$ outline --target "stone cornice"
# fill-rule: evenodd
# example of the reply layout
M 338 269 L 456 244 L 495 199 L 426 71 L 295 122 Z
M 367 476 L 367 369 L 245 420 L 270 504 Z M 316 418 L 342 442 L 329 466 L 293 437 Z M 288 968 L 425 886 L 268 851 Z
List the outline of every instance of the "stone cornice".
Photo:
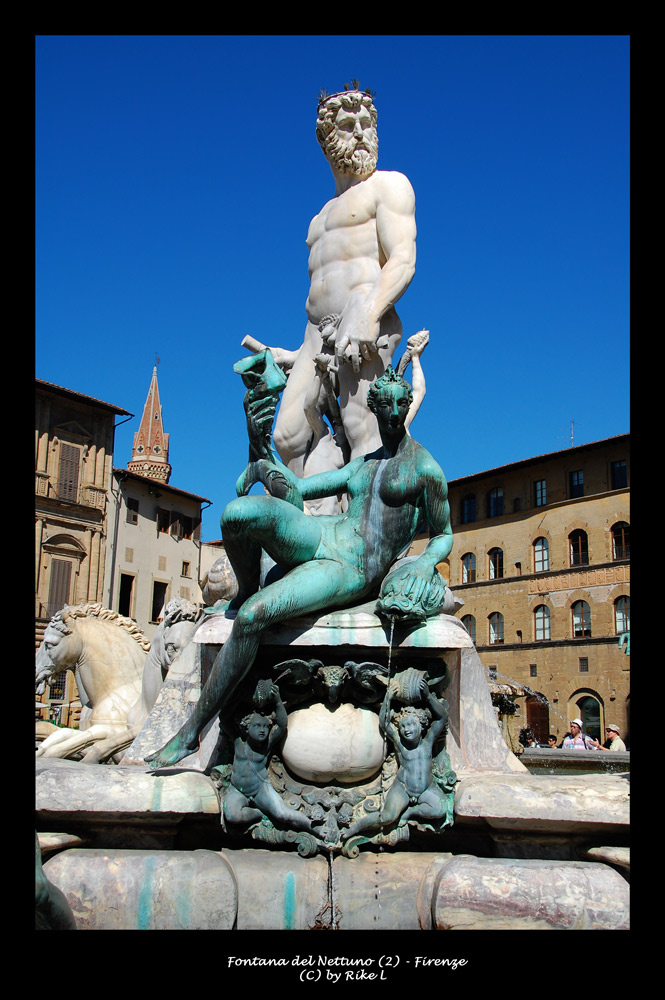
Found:
M 619 560 L 587 566 L 570 567 L 538 573 L 505 576 L 493 579 L 477 580 L 471 583 L 457 583 L 452 588 L 454 592 L 495 585 L 513 584 L 517 581 L 528 581 L 528 594 L 535 594 L 575 589 L 586 587 L 629 582 L 630 578 L 630 560 Z

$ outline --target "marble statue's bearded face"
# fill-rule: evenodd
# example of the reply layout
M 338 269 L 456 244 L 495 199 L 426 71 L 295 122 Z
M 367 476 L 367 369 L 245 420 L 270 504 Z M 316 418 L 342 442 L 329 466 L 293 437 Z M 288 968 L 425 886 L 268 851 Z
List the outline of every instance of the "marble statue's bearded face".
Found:
M 327 158 L 333 167 L 345 173 L 352 172 L 362 179 L 370 176 L 376 168 L 378 157 L 378 137 L 376 129 L 376 112 L 372 104 L 361 100 L 354 100 L 354 95 L 350 94 L 330 105 L 317 128 L 317 135 Z

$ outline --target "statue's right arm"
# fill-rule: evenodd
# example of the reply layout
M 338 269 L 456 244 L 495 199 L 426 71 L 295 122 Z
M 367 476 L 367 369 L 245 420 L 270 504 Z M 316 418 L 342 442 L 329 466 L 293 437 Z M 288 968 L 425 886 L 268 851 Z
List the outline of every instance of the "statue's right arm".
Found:
M 389 736 L 393 742 L 398 738 L 396 730 L 390 719 L 392 699 L 395 689 L 394 681 L 390 681 L 388 685 L 381 707 L 379 715 L 379 727 L 381 732 Z
M 251 464 L 239 479 L 236 488 L 239 495 L 245 495 L 256 482 L 261 482 L 272 496 L 287 500 L 297 506 L 302 506 L 302 500 L 316 499 L 339 494 L 345 492 L 350 478 L 358 465 L 364 460 L 359 458 L 338 469 L 303 478 L 297 476 L 280 462 L 269 462 L 263 459 Z
M 351 361 L 356 372 L 361 360 L 377 350 L 376 343 L 379 336 L 381 318 L 404 294 L 415 274 L 416 249 L 415 197 L 411 184 L 404 175 L 393 171 L 382 171 L 374 174 L 372 178 L 376 201 L 375 205 L 376 233 L 381 257 L 384 262 L 369 292 L 360 299 L 350 295 L 343 310 L 335 340 L 335 352 Z
M 362 457 L 353 460 L 340 469 L 332 470 L 307 477 L 298 480 L 299 489 L 304 500 L 315 499 L 338 495 L 346 491 L 350 479 L 358 467 L 364 462 Z

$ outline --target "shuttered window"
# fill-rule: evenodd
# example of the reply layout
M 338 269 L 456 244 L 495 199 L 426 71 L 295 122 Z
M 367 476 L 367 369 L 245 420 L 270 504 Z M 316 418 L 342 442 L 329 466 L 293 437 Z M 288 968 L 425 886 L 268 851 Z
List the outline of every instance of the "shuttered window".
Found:
M 51 564 L 51 572 L 49 584 L 49 594 L 47 610 L 49 617 L 52 617 L 56 612 L 60 610 L 69 602 L 70 594 L 71 577 L 72 563 L 66 560 L 53 558 Z
M 138 499 L 128 497 L 126 500 L 126 522 L 130 524 L 138 524 L 139 510 L 139 503 Z
M 80 455 L 79 448 L 61 442 L 60 453 L 60 459 L 57 492 L 58 498 L 76 502 L 78 498 L 78 490 Z

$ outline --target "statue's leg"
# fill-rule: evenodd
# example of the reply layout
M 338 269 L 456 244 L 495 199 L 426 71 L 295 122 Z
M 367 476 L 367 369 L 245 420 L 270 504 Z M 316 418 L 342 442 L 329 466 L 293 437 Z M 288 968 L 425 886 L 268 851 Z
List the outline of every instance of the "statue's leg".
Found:
M 386 795 L 383 807 L 379 813 L 368 814 L 357 821 L 343 834 L 342 839 L 347 840 L 356 835 L 370 830 L 375 831 L 381 828 L 392 825 L 400 816 L 408 804 L 408 796 L 400 780 L 395 780 Z
M 282 395 L 273 433 L 274 444 L 282 461 L 286 465 L 297 475 L 302 476 L 304 458 L 313 434 L 310 424 L 305 414 L 303 403 L 312 385 L 313 380 L 318 379 L 314 371 L 313 359 L 322 349 L 322 339 L 317 327 L 308 322 L 300 352 L 289 374 L 287 384 Z
M 265 784 L 254 797 L 255 802 L 269 819 L 278 825 L 293 829 L 314 832 L 311 820 L 304 814 L 284 803 L 272 785 Z
M 228 610 L 237 610 L 251 594 L 259 590 L 261 565 L 261 545 L 249 537 L 236 539 L 231 537 L 231 533 L 225 529 L 224 516 L 222 516 L 221 527 L 226 553 L 237 581 L 238 593 L 229 603 Z
M 262 813 L 259 809 L 250 807 L 247 797 L 231 786 L 228 790 L 224 799 L 223 807 L 225 821 L 230 825 L 248 825 L 252 823 L 260 822 L 263 817 Z
M 208 723 L 228 701 L 250 669 L 255 659 L 263 630 L 287 619 L 328 607 L 337 607 L 361 598 L 368 589 L 361 574 L 350 566 L 333 560 L 311 560 L 295 567 L 281 579 L 248 598 L 238 612 L 229 637 L 217 656 L 192 715 L 162 750 L 145 758 L 155 768 L 173 765 L 196 749 L 199 735 Z M 306 522 L 315 521 L 284 502 L 277 500 Z M 298 547 L 293 539 L 292 552 Z
M 445 815 L 446 809 L 446 803 L 442 794 L 438 788 L 431 786 L 427 791 L 420 796 L 419 803 L 406 809 L 402 818 L 405 822 L 411 819 L 423 820 L 423 821 L 439 819 Z
M 339 404 L 343 426 L 348 444 L 351 459 L 368 454 L 381 446 L 381 440 L 376 419 L 367 406 L 367 397 L 369 386 L 384 373 L 387 366 L 392 362 L 394 352 L 401 339 L 402 326 L 395 310 L 391 308 L 381 320 L 379 339 L 383 346 L 367 360 L 361 362 L 359 373 L 354 373 L 352 364 L 348 362 L 340 364 L 338 373 L 339 387 Z
M 226 552 L 238 582 L 238 596 L 229 607 L 237 610 L 259 587 L 261 550 L 265 549 L 278 564 L 287 569 L 313 558 L 320 542 L 320 528 L 313 519 L 285 501 L 265 495 L 255 495 L 238 498 L 228 503 L 221 518 L 221 530 Z

